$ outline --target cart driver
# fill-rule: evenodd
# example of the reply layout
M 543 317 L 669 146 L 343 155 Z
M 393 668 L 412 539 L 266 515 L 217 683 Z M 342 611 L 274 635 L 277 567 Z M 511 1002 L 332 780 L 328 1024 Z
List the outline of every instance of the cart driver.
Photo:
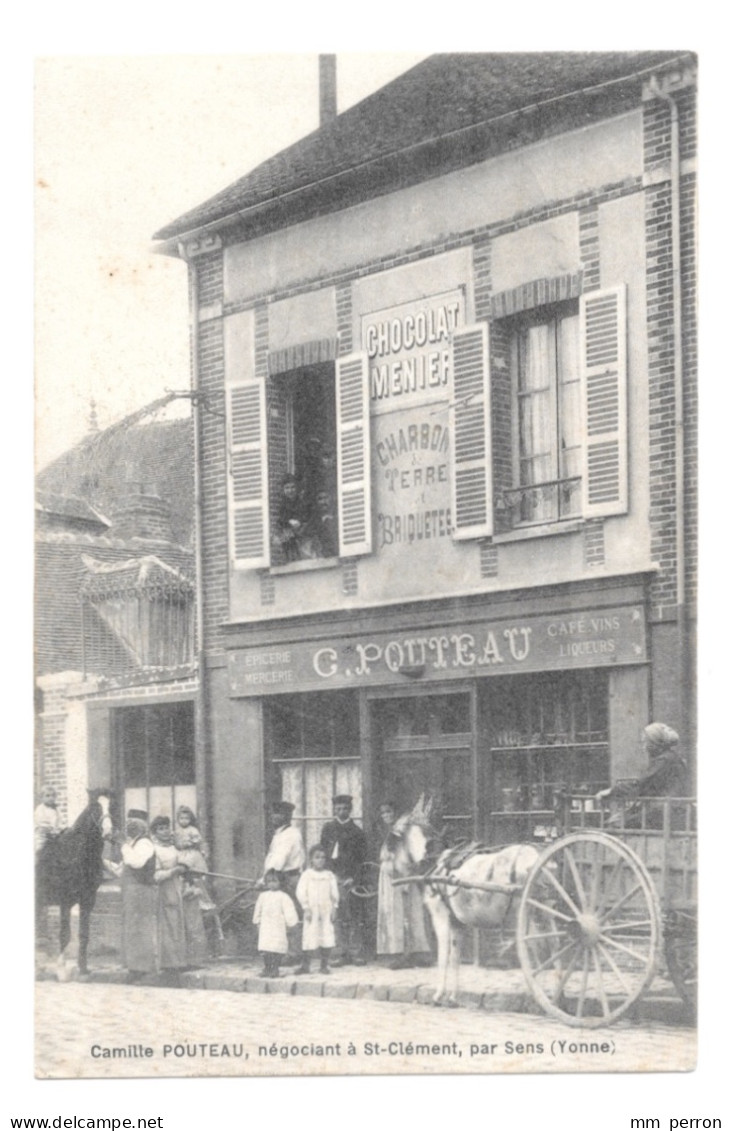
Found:
M 643 729 L 643 745 L 649 761 L 648 769 L 638 779 L 622 780 L 611 787 L 597 792 L 596 799 L 600 802 L 615 800 L 620 802 L 626 814 L 638 798 L 688 797 L 688 765 L 685 757 L 679 748 L 679 736 L 675 730 L 662 722 L 653 722 Z

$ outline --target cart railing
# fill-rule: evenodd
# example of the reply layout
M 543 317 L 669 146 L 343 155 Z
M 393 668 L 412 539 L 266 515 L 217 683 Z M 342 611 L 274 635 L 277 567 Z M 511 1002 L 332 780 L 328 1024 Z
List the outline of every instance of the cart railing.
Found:
M 694 907 L 697 903 L 697 801 L 692 798 L 639 798 L 621 802 L 599 803 L 594 795 L 572 794 L 566 796 L 563 812 L 563 831 L 570 832 L 600 830 L 619 837 L 641 858 L 650 873 L 663 910 Z

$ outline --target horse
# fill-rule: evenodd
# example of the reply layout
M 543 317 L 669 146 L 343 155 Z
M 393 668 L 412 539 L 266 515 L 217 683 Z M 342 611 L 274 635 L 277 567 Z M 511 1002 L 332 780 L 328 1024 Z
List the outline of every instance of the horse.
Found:
M 431 825 L 432 800 L 425 801 L 423 794 L 412 810 L 397 820 L 394 830 L 399 836 L 394 862 L 394 872 L 401 878 L 411 877 L 424 885 L 424 902 L 429 912 L 437 942 L 438 984 L 433 1005 L 457 1007 L 460 956 L 465 930 L 472 928 L 504 928 L 513 922 L 516 909 L 516 898 L 540 854 L 533 845 L 517 844 L 493 848 L 477 843 L 444 848 L 442 836 Z
M 71 937 L 70 913 L 73 906 L 79 905 L 79 940 L 78 967 L 81 974 L 88 973 L 87 955 L 91 914 L 95 904 L 97 891 L 104 877 L 102 854 L 104 841 L 112 838 L 113 828 L 109 812 L 110 798 L 108 791 L 96 790 L 89 792 L 89 802 L 72 826 L 47 840 L 36 856 L 36 894 L 37 926 L 40 911 L 47 906 L 59 906 L 60 917 L 59 948 L 59 968 L 65 968 L 65 952 Z

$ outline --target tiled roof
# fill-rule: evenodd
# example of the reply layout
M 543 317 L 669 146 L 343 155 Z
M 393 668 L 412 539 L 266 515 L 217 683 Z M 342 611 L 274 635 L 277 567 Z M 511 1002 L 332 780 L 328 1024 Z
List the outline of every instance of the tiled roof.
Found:
M 641 52 L 446 54 L 432 56 L 309 135 L 269 159 L 219 193 L 158 231 L 155 239 L 166 240 L 225 222 L 235 224 L 237 238 L 245 239 L 329 211 L 483 160 L 489 155 L 568 128 L 575 128 L 606 114 L 617 113 L 638 103 L 642 75 L 691 55 L 686 52 Z
M 83 559 L 87 554 L 102 563 L 124 563 L 152 552 L 168 566 L 188 578 L 194 577 L 194 556 L 192 551 L 171 545 L 164 546 L 141 539 L 120 540 L 107 536 L 80 535 L 71 533 L 39 532 L 35 545 L 35 663 L 37 675 L 66 671 L 81 671 L 84 664 L 81 615 L 81 590 L 89 575 Z
M 193 584 L 185 573 L 152 554 L 128 558 L 122 561 L 114 562 L 102 561 L 82 553 L 82 562 L 87 573 L 83 585 L 84 592 L 102 593 L 123 592 L 158 587 L 173 586 L 182 591 L 193 592 Z
M 91 435 L 52 462 L 37 475 L 36 484 L 38 492 L 77 497 L 105 515 L 113 516 L 116 507 L 130 491 L 141 484 L 154 489 L 154 493 L 170 505 L 173 540 L 183 546 L 191 546 L 193 539 L 193 448 L 191 419 L 185 418 L 134 425 L 129 428 L 115 428 Z
M 148 423 L 91 435 L 41 471 L 35 480 L 40 497 L 47 500 L 51 497 L 59 523 L 38 523 L 35 548 L 35 638 L 37 675 L 83 669 L 83 657 L 80 592 L 83 582 L 89 576 L 82 559 L 85 554 L 102 563 L 119 563 L 153 555 L 168 567 L 190 579 L 194 578 L 193 529 L 193 457 L 192 428 L 190 418 Z M 130 485 L 154 487 L 157 494 L 171 504 L 172 541 L 134 537 L 119 538 L 112 532 L 99 534 L 80 524 L 74 516 L 86 511 L 113 515 L 117 503 L 129 495 Z M 68 520 L 59 528 L 65 505 Z
M 58 519 L 68 528 L 72 525 L 77 528 L 99 533 L 110 526 L 110 522 L 84 499 L 78 496 L 62 495 L 50 492 L 38 491 L 36 495 L 36 511 L 39 519 L 48 524 Z

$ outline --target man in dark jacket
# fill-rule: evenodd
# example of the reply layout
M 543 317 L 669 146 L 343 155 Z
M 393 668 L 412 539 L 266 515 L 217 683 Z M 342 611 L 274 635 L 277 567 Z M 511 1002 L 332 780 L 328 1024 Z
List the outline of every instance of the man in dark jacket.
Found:
M 323 825 L 320 842 L 326 854 L 327 866 L 336 876 L 340 897 L 338 912 L 339 941 L 341 949 L 340 965 L 354 964 L 359 965 L 365 964 L 363 935 L 364 931 L 362 900 L 352 894 L 353 886 L 359 884 L 367 853 L 367 841 L 364 831 L 351 819 L 352 805 L 352 796 L 340 793 L 333 798 L 334 819 Z

